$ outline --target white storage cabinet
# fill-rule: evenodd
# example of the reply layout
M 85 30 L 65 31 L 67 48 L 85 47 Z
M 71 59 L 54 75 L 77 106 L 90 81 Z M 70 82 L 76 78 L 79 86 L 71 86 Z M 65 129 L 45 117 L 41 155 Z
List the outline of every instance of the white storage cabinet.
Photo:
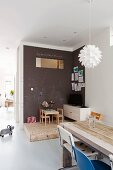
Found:
M 90 112 L 90 108 L 84 108 L 73 106 L 66 104 L 65 103 L 63 107 L 64 111 L 64 116 L 71 119 L 78 121 L 84 121 L 88 119 L 88 115 L 89 117 L 91 110 Z

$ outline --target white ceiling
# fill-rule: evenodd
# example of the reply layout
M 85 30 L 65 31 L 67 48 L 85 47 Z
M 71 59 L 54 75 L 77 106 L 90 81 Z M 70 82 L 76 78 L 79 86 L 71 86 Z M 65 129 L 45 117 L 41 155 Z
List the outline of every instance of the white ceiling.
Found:
M 83 41 L 88 38 L 88 29 L 89 5 L 88 0 L 0 0 L 0 47 L 4 47 L 4 48 L 8 47 L 11 49 L 16 49 L 19 44 L 21 40 L 25 41 L 45 44 L 57 46 L 70 47 L 72 48 Z M 92 36 L 100 32 L 107 27 L 113 24 L 113 0 L 93 0 L 92 7 Z M 77 32 L 76 34 L 73 32 Z

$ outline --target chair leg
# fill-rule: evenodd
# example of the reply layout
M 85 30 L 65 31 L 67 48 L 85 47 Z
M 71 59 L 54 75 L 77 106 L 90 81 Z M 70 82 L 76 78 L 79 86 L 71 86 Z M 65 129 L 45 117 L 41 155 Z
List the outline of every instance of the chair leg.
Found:
M 52 124 L 53 122 L 53 118 L 54 118 L 52 114 Z
M 50 117 L 48 118 L 49 120 L 49 125 L 50 123 Z
M 56 123 L 58 123 L 58 117 L 56 117 Z
M 41 117 L 40 119 L 40 124 L 41 122 Z
M 45 116 L 45 127 L 46 125 L 46 120 L 47 122 L 46 114 Z
M 57 125 L 58 121 L 58 117 L 57 116 L 53 117 L 55 118 L 55 122 Z

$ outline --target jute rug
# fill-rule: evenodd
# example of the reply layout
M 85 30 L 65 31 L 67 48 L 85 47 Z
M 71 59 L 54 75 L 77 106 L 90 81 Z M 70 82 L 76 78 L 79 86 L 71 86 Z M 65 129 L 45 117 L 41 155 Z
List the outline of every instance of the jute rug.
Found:
M 53 123 L 47 124 L 45 127 L 45 125 L 38 122 L 39 123 L 25 123 L 24 125 L 24 129 L 28 138 L 30 142 L 43 140 L 50 139 L 58 138 L 57 124 L 51 124 Z

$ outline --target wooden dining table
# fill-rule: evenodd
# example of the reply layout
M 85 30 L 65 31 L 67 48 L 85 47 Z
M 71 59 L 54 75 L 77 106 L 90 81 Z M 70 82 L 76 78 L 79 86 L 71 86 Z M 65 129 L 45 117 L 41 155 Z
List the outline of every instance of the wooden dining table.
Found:
M 95 123 L 95 127 L 89 127 L 89 125 L 88 121 L 80 121 L 78 122 L 66 122 L 61 124 L 61 126 L 65 128 L 67 130 L 72 133 L 72 135 L 79 139 L 81 141 L 85 143 L 96 150 L 100 153 L 105 154 L 103 155 L 109 156 L 109 154 L 113 154 L 113 127 L 108 126 L 102 123 L 98 122 Z M 72 165 L 71 155 L 64 147 L 63 149 L 63 167 L 68 167 Z

